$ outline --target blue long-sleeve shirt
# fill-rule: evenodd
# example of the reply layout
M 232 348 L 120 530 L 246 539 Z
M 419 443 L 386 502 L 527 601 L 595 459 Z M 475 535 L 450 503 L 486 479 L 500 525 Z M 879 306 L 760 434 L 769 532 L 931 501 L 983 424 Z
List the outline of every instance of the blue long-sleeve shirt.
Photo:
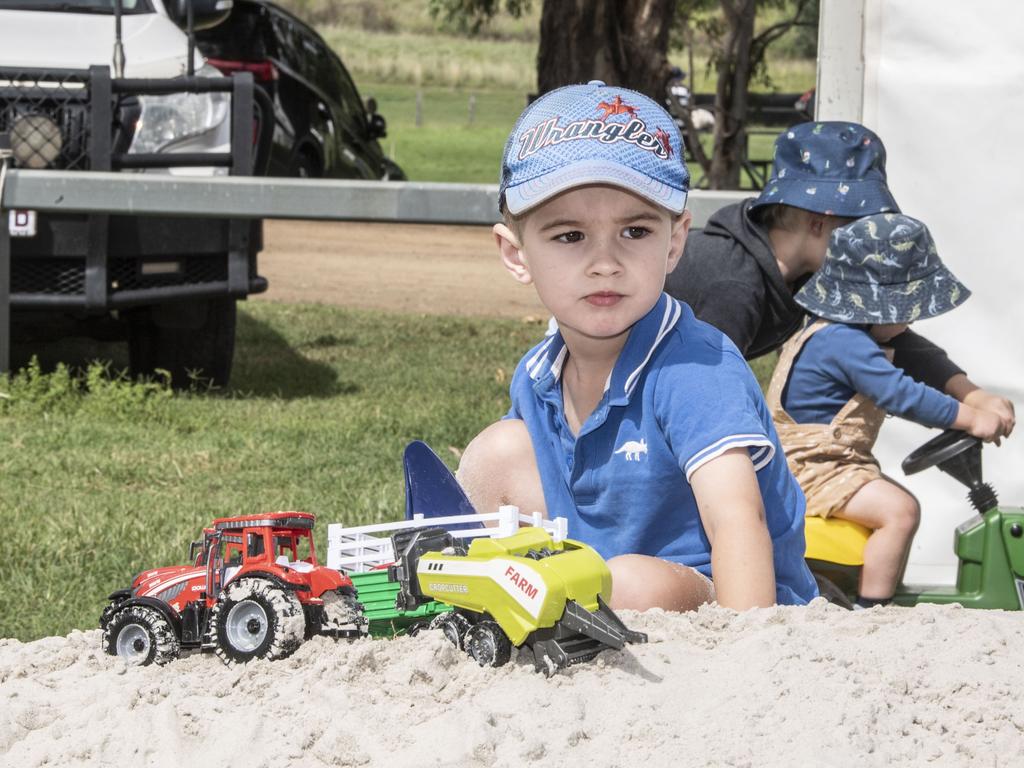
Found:
M 858 393 L 863 394 L 885 411 L 931 427 L 948 428 L 955 419 L 959 405 L 955 399 L 913 379 L 891 363 L 877 343 L 863 327 L 833 323 L 814 334 L 804 345 L 793 364 L 790 376 L 782 396 L 783 407 L 797 423 L 828 424 L 848 401 Z

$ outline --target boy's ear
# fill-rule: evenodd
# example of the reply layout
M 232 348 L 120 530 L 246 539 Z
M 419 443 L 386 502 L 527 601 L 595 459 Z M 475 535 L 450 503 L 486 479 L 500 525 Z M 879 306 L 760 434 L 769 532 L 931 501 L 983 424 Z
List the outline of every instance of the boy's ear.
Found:
M 517 237 L 504 223 L 494 224 L 493 231 L 502 261 L 506 268 L 515 279 L 525 285 L 530 284 L 532 280 L 527 263 L 523 257 L 521 246 Z
M 692 221 L 692 217 L 689 210 L 685 210 L 673 221 L 670 239 L 670 250 L 666 273 L 667 274 L 673 271 L 681 258 Z
M 825 216 L 814 212 L 808 212 L 807 221 L 807 227 L 811 234 L 816 237 L 821 237 L 828 227 L 828 223 Z

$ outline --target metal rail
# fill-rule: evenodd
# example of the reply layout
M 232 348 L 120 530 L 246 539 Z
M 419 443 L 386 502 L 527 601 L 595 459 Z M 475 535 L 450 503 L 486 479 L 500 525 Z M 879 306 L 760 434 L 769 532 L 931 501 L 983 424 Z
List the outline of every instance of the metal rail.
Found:
M 488 225 L 499 220 L 497 185 L 405 182 L 210 176 L 204 177 L 106 172 L 13 170 L 8 173 L 2 204 L 5 209 L 23 209 L 67 213 L 109 213 L 117 215 L 172 215 L 226 218 L 264 218 L 351 221 L 391 221 L 409 223 Z M 693 190 L 687 204 L 694 217 L 694 226 L 702 226 L 711 213 L 723 206 L 751 196 L 750 192 Z
M 473 225 L 490 225 L 499 219 L 497 185 L 272 178 L 245 176 L 209 176 L 205 177 L 89 171 L 8 170 L 0 196 L 0 374 L 8 369 L 10 346 L 10 248 L 8 228 L 8 211 L 29 209 L 44 212 L 132 215 L 186 216 L 245 219 L 289 219 Z M 750 196 L 747 192 L 692 190 L 687 203 L 696 227 L 703 226 L 710 215 L 721 207 Z

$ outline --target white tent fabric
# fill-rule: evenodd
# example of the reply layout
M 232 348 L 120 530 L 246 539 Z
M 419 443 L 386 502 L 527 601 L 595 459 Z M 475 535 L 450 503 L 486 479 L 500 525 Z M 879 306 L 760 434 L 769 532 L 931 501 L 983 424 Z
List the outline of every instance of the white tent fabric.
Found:
M 1023 218 L 1024 161 L 1024 3 L 1014 0 L 965 3 L 961 0 L 866 0 L 864 6 L 862 122 L 878 132 L 887 147 L 890 186 L 904 213 L 923 220 L 931 229 L 942 258 L 974 294 L 963 307 L 914 328 L 943 347 L 976 383 L 1012 399 L 1024 417 L 1024 252 L 1017 228 Z M 897 419 L 888 419 L 876 451 L 884 470 L 911 489 L 922 502 L 922 525 L 914 544 L 905 581 L 912 583 L 953 583 L 956 573 L 952 545 L 954 527 L 971 515 L 963 486 L 934 469 L 906 479 L 899 467 L 902 458 L 937 432 Z M 988 446 L 983 451 L 985 478 L 994 484 L 1003 505 L 1024 506 L 1024 426 L 999 448 Z

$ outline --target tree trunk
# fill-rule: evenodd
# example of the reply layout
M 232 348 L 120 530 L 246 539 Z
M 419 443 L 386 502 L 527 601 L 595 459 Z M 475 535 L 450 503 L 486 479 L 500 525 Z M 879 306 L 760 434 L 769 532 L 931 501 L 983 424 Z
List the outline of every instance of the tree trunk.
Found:
M 754 34 L 755 0 L 720 0 L 728 30 L 724 40 L 719 62 L 715 104 L 716 123 L 714 131 L 714 148 L 709 177 L 710 189 L 739 189 L 742 163 L 745 156 L 746 134 L 745 127 L 748 97 L 748 87 L 752 71 L 751 46 Z
M 644 93 L 662 104 L 669 68 L 667 54 L 669 34 L 675 6 L 674 0 L 545 0 L 542 9 L 538 58 L 538 93 L 542 94 L 560 86 L 597 79 L 612 85 L 624 86 Z

